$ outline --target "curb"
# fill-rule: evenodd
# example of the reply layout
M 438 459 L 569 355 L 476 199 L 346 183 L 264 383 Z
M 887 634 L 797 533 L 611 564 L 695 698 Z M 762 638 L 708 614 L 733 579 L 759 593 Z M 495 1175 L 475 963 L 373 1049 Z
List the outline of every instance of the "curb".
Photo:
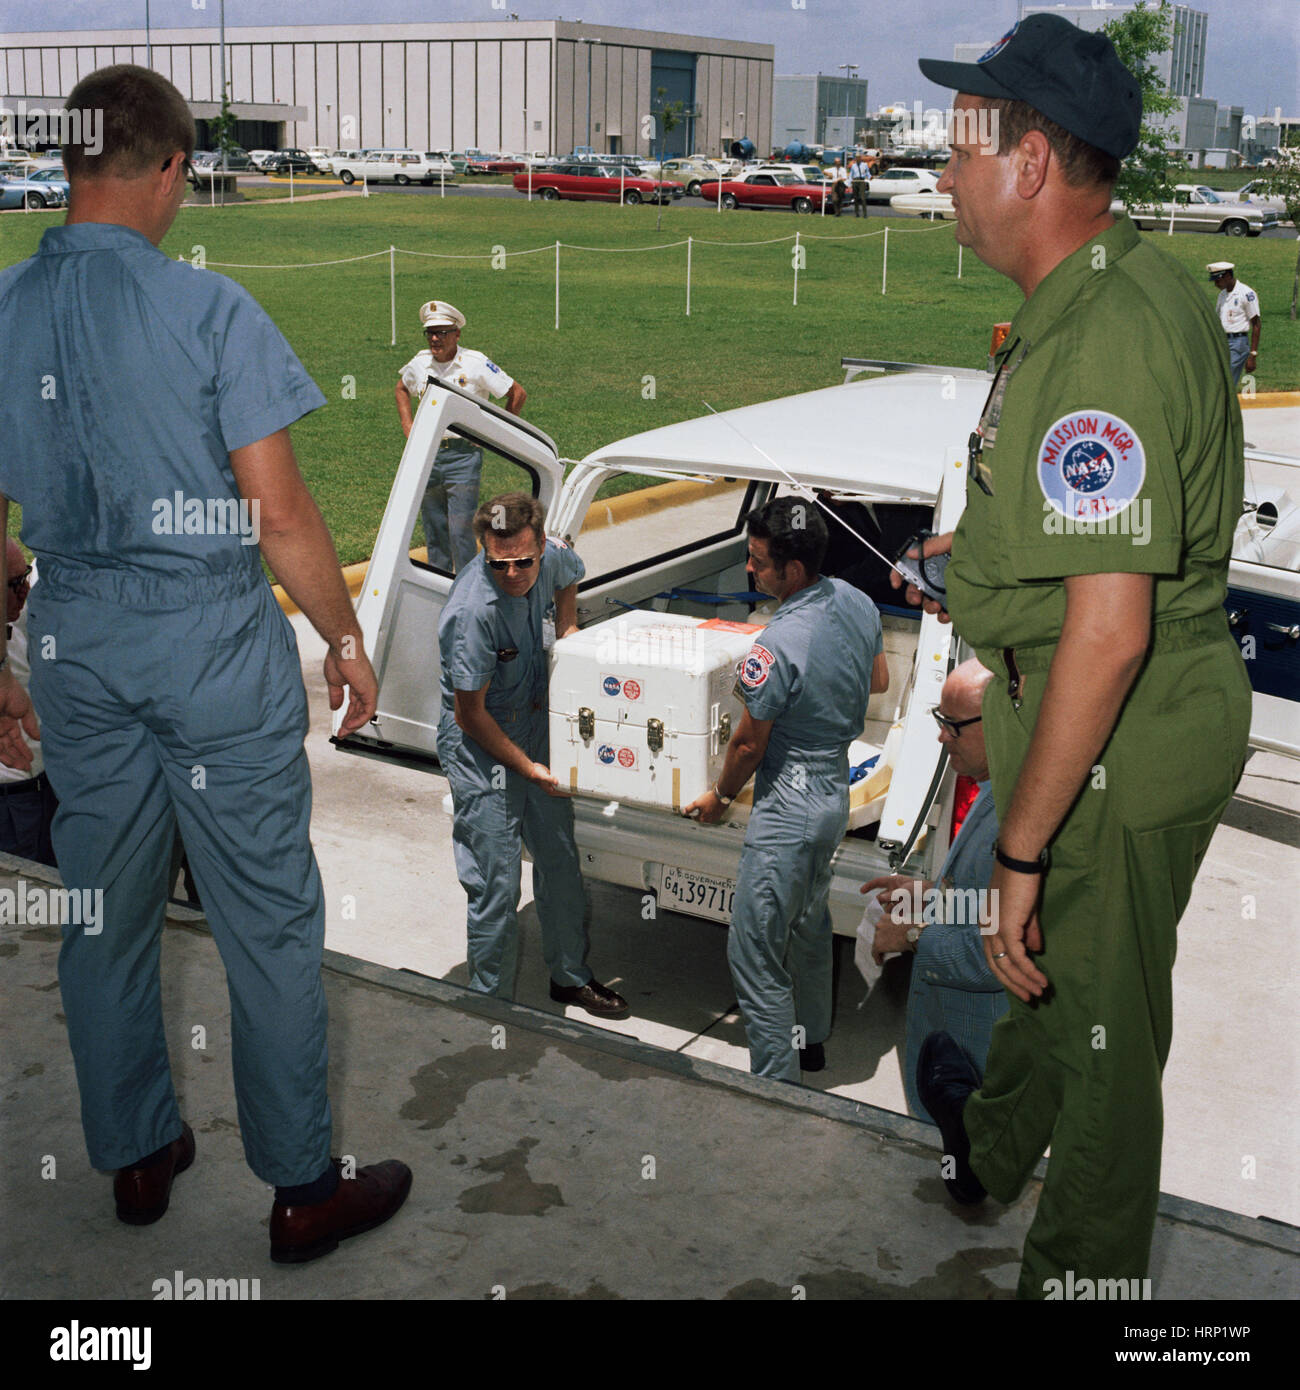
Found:
M 677 481 L 630 492 L 591 505 L 583 530 L 595 530 L 692 502 L 719 491 L 719 484 L 690 481 Z M 350 595 L 355 599 L 363 586 L 369 560 L 343 566 L 342 573 Z M 288 616 L 301 612 L 279 584 L 272 586 L 277 601 Z M 738 482 L 720 485 L 725 490 L 740 490 L 745 484 Z M 409 552 L 412 559 L 421 559 L 423 548 L 416 548 Z
M 1291 408 L 1300 407 L 1300 391 L 1260 393 L 1251 397 L 1239 396 L 1241 409 L 1262 408 Z

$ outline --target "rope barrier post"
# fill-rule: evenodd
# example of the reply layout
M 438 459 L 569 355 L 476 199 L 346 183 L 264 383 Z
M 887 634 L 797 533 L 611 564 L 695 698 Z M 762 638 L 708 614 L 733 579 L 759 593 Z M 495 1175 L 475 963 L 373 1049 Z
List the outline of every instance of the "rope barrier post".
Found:
M 692 256 L 692 238 L 688 235 L 687 244 L 687 263 L 686 286 L 686 316 L 690 316 L 691 310 L 691 278 Z
M 369 197 L 367 177 L 363 166 L 363 197 Z
M 884 296 L 887 291 L 887 268 L 889 227 L 887 225 L 884 230 L 882 270 L 882 287 L 881 292 Z
M 294 201 L 294 174 L 292 158 L 290 158 L 289 165 L 290 195 L 290 201 Z
M 958 268 L 958 279 L 962 278 L 962 273 L 963 255 L 964 247 L 958 242 L 959 257 Z
M 560 243 L 557 239 L 555 246 L 555 331 L 559 330 L 560 281 L 559 277 L 560 271 Z
M 215 207 L 215 169 L 209 178 L 210 196 L 210 207 Z
M 1171 204 L 1170 218 L 1168 231 L 1168 235 L 1173 236 L 1174 228 L 1175 215 L 1177 206 L 1176 197 Z
M 390 245 L 389 255 L 390 263 L 390 299 L 391 339 L 390 346 L 396 347 L 396 320 L 395 297 L 395 246 Z
M 794 286 L 793 305 L 797 307 L 798 299 L 798 274 L 799 268 L 801 247 L 800 242 L 800 233 L 797 231 L 794 238 Z
M 624 199 L 626 166 L 620 164 L 620 205 L 623 205 Z
M 440 198 L 445 199 L 445 172 L 446 160 L 440 160 L 441 167 L 440 170 Z

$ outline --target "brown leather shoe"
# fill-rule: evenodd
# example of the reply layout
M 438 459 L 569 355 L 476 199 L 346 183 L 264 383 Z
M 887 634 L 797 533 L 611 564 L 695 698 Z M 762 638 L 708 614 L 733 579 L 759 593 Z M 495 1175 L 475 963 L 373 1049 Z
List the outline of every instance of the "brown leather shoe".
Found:
M 182 1135 L 170 1144 L 166 1158 L 148 1166 L 137 1165 L 120 1169 L 113 1180 L 117 1217 L 125 1223 L 141 1226 L 155 1223 L 168 1210 L 170 1191 L 174 1177 L 188 1168 L 195 1159 L 195 1140 L 190 1125 L 183 1123 Z
M 401 1161 L 389 1160 L 357 1170 L 355 1178 L 341 1179 L 333 1196 L 323 1203 L 311 1205 L 291 1205 L 274 1202 L 270 1223 L 271 1260 L 280 1263 L 296 1263 L 314 1260 L 335 1250 L 340 1241 L 370 1230 L 388 1221 L 401 1208 L 409 1193 L 412 1180 L 411 1170 Z
M 550 981 L 550 997 L 553 1001 L 575 1005 L 598 1017 L 609 1018 L 621 1018 L 629 1016 L 630 1008 L 625 998 L 593 979 L 581 986 L 562 986 Z

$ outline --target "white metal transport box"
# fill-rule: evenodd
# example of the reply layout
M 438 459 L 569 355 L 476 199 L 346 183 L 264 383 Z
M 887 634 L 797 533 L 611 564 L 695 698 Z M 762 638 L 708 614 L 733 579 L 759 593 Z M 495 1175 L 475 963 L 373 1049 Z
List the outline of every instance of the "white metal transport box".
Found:
M 639 610 L 634 610 L 556 641 L 552 652 L 550 684 L 550 768 L 570 791 L 678 810 L 706 791 L 720 774 L 728 742 L 744 709 L 734 692 L 739 665 L 762 630 L 760 625 Z

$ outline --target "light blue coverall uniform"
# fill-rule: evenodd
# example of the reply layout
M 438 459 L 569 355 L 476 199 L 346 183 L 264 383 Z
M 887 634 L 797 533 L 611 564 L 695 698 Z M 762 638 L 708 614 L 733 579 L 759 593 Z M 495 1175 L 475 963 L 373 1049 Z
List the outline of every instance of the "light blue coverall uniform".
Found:
M 965 899 L 954 899 L 955 914 L 948 918 L 935 906 L 927 906 L 923 917 L 927 924 L 917 940 L 907 1005 L 904 1083 L 909 1111 L 933 1123 L 916 1090 L 915 1078 L 921 1045 L 931 1032 L 946 1031 L 964 1049 L 982 1076 L 994 1025 L 1008 1009 L 1006 991 L 990 970 L 984 954 L 980 910 L 988 917 L 989 905 Z M 991 881 L 998 824 L 989 780 L 983 782 L 941 867 L 935 889 L 988 890 Z
M 486 710 L 531 760 L 549 765 L 548 653 L 543 643 L 543 620 L 556 592 L 585 576 L 585 565 L 572 550 L 548 538 L 536 582 L 525 596 L 507 596 L 495 582 L 482 553 L 457 575 L 439 626 L 442 700 L 437 749 L 452 792 L 454 808 L 453 848 L 458 877 L 468 896 L 467 949 L 471 988 L 510 998 L 516 970 L 517 913 L 521 884 L 521 838 L 532 856 L 534 896 L 541 927 L 543 953 L 553 981 L 560 986 L 582 986 L 592 978 L 586 958 L 585 897 L 573 831 L 573 806 L 501 765 L 454 723 L 454 691 L 477 691 L 490 681 L 485 699 Z
M 849 799 L 848 745 L 862 733 L 875 656 L 884 649 L 879 611 L 865 594 L 839 580 L 824 577 L 783 601 L 742 664 L 737 690 L 754 720 L 775 721 L 756 778 L 753 806 L 744 842 L 728 942 L 728 958 L 746 1029 L 753 1073 L 798 1082 L 801 1076 L 795 1026 L 804 1028 L 804 1047 L 824 1041 L 830 1032 L 832 1005 L 832 930 L 828 907 L 832 856 L 847 830 Z
M 308 835 L 311 788 L 303 741 L 309 723 L 296 642 L 261 570 L 258 546 L 236 520 L 239 496 L 227 454 L 274 433 L 325 401 L 278 330 L 247 292 L 218 274 L 171 261 L 136 231 L 105 223 L 49 228 L 35 256 L 0 275 L 0 352 L 8 376 L 0 407 L 0 491 L 23 505 L 23 539 L 39 558 L 41 580 L 30 601 L 31 694 L 42 728 L 46 770 L 61 802 L 51 832 L 66 886 L 103 891 L 102 931 L 64 926 L 59 973 L 90 1161 L 99 1170 L 126 1166 L 179 1137 L 181 1122 L 169 1066 L 160 996 L 159 957 L 174 833 L 178 825 L 228 977 L 237 1111 L 248 1163 L 261 1180 L 284 1187 L 312 1182 L 329 1164 L 331 1119 L 326 1087 L 326 1006 L 319 973 L 325 922 L 321 884 Z M 206 1024 L 211 1038 L 221 1002 L 196 998 L 172 1028 Z

